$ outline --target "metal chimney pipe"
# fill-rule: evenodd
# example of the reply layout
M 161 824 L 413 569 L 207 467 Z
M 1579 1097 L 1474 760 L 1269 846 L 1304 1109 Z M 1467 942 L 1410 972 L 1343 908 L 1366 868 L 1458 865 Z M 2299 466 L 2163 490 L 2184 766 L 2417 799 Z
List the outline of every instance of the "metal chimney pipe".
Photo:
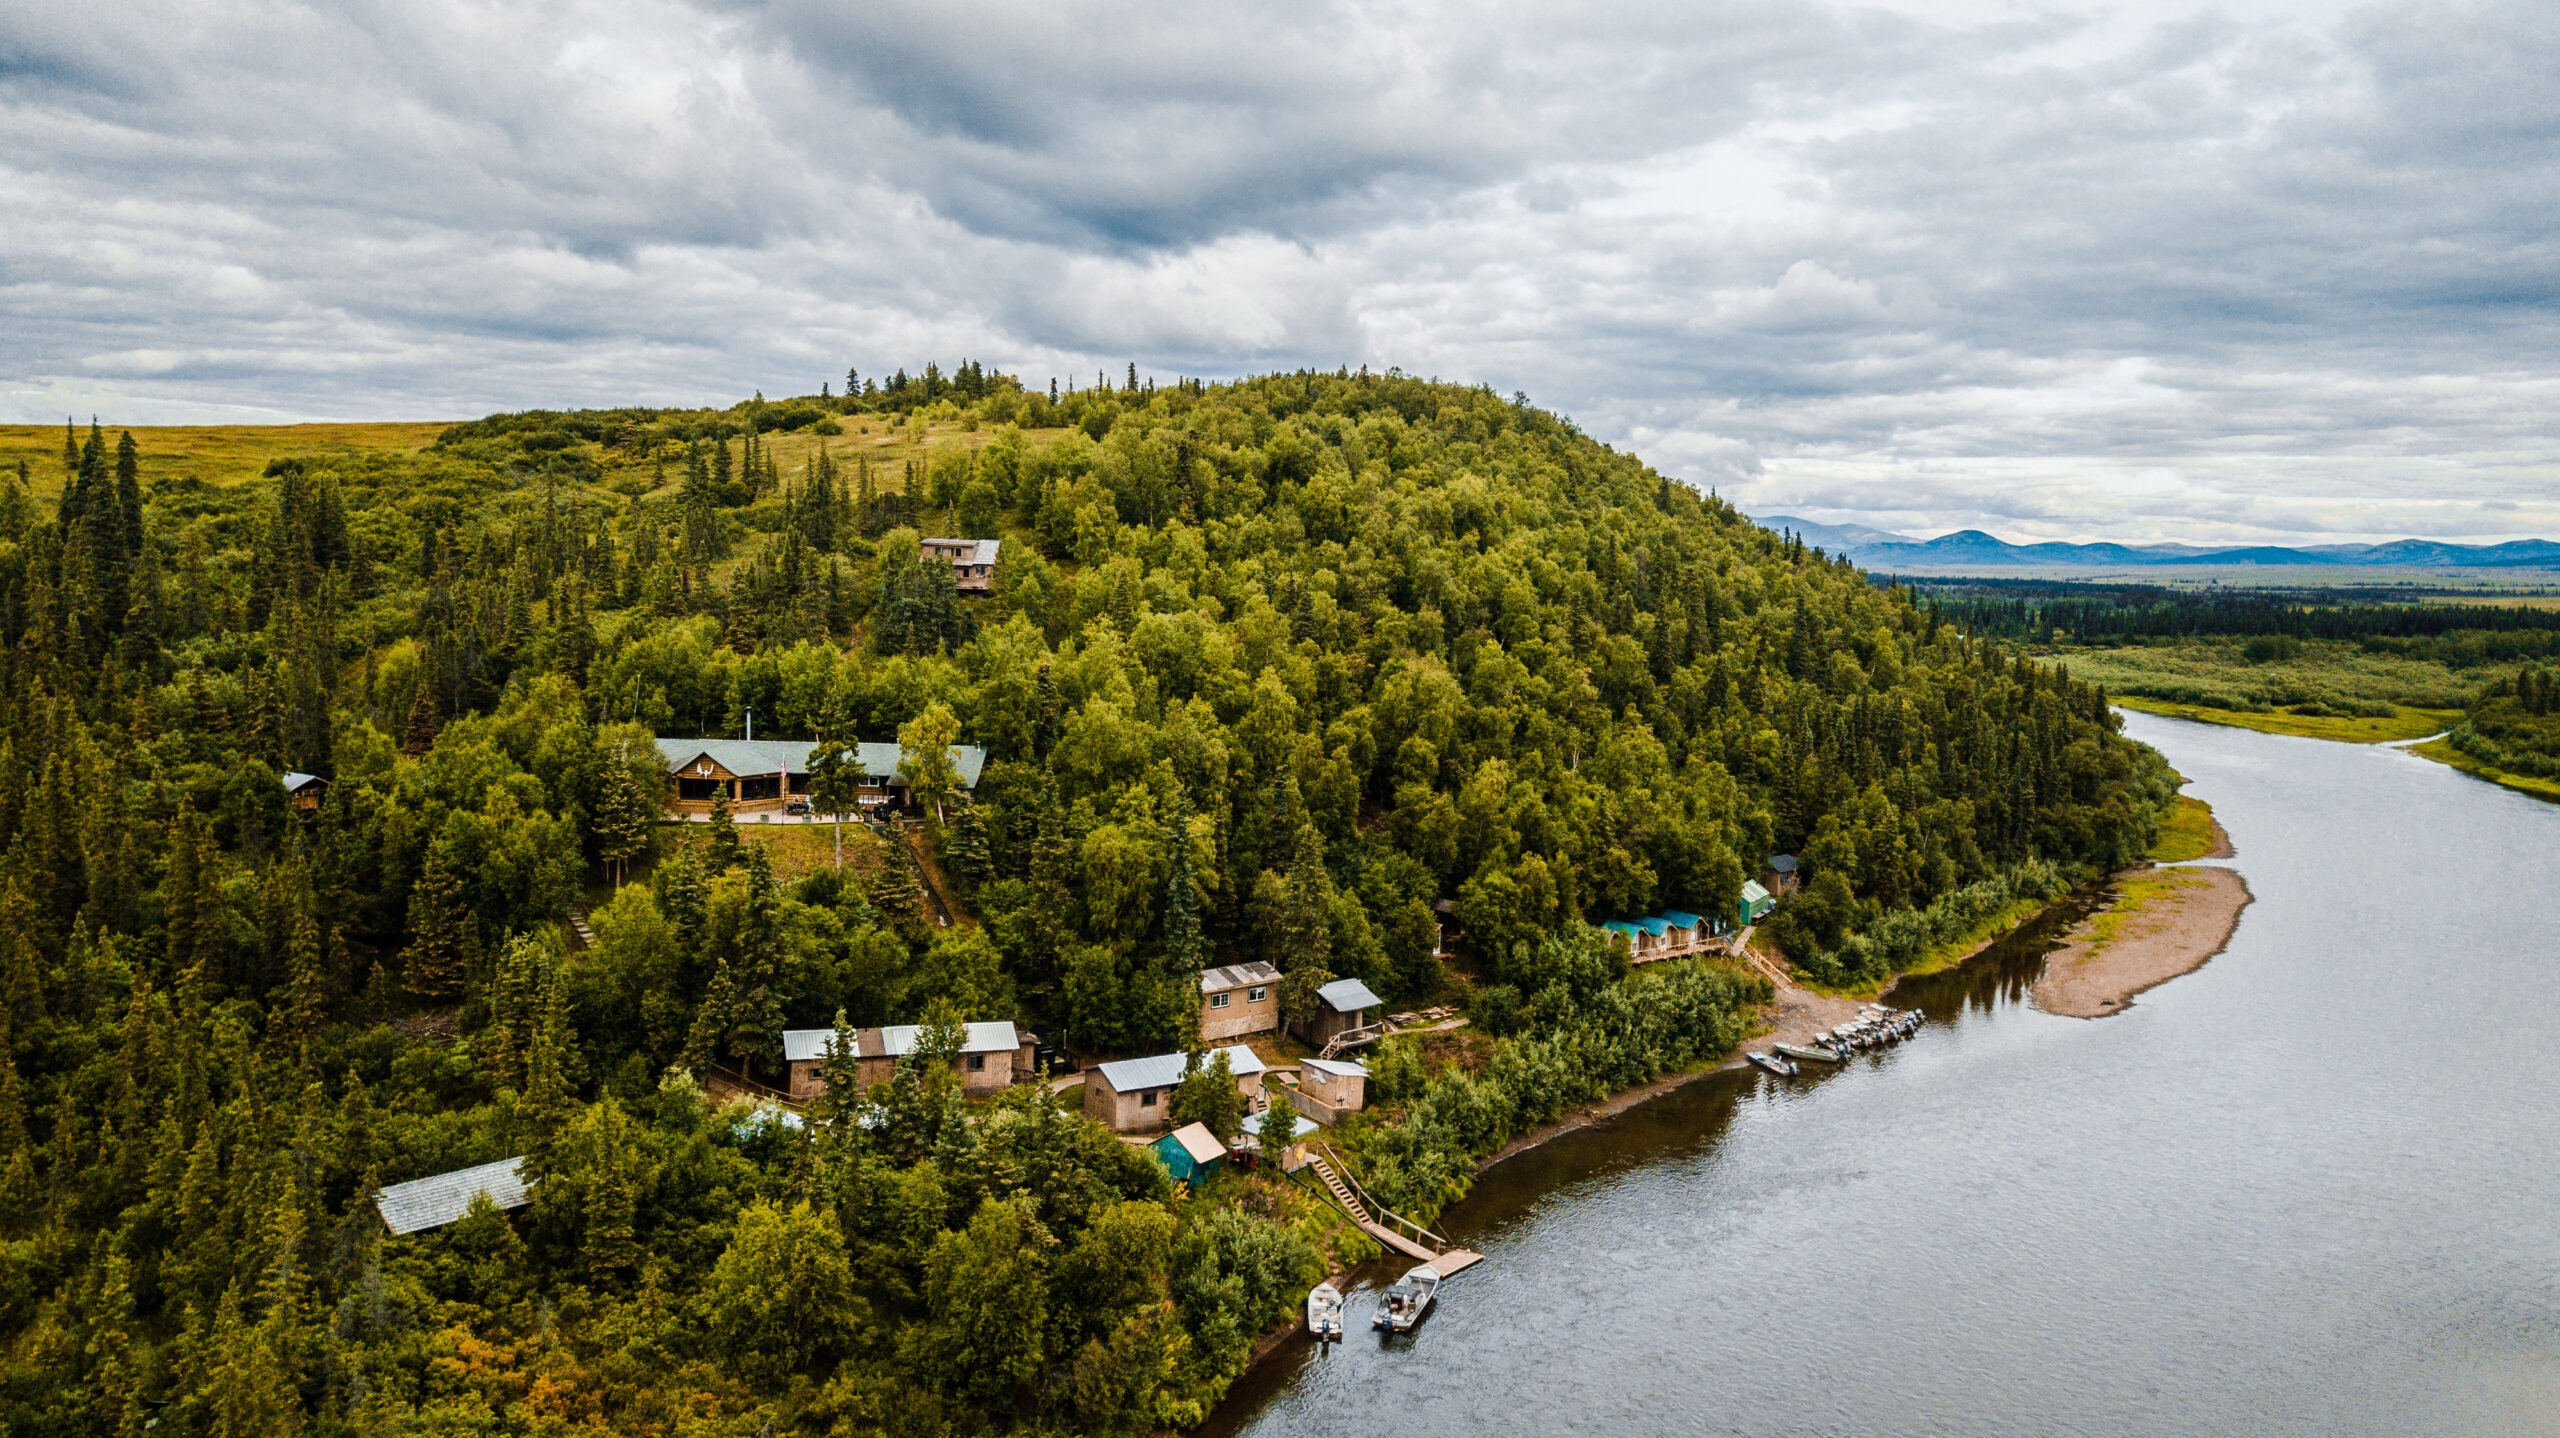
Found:
M 746 710 L 745 723 L 745 738 L 752 742 L 753 734 L 753 712 L 751 706 Z

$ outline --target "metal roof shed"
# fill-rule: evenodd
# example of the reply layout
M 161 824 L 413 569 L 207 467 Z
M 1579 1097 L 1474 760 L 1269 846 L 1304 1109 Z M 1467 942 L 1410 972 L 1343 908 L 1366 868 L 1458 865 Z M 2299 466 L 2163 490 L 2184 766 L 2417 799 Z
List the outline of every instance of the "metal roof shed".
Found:
M 529 1202 L 529 1185 L 521 1175 L 521 1156 L 384 1187 L 376 1197 L 377 1208 L 393 1235 L 406 1235 L 452 1223 L 466 1214 L 475 1198 L 485 1193 L 502 1211 L 518 1208 Z
M 1337 979 L 1319 988 L 1318 995 L 1325 1005 L 1337 1012 L 1355 1013 L 1365 1009 L 1382 1007 L 1384 1002 L 1361 981 L 1355 978 Z

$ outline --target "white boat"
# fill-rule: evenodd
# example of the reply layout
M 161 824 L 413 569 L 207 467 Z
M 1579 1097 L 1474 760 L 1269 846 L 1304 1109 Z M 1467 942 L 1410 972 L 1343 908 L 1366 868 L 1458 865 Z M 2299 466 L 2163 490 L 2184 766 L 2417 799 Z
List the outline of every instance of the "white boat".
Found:
M 1343 1295 L 1328 1280 L 1311 1289 L 1306 1300 L 1306 1320 L 1309 1333 L 1319 1341 L 1339 1340 L 1343 1335 Z
M 1407 1333 L 1417 1326 L 1432 1307 L 1441 1278 L 1435 1269 L 1426 1265 L 1414 1267 L 1384 1293 L 1373 1320 L 1373 1327 L 1396 1333 Z
M 1771 1052 L 1752 1052 L 1745 1055 L 1750 1063 L 1776 1076 L 1793 1078 L 1800 1070 L 1789 1060 Z
M 1840 1055 L 1827 1048 L 1811 1045 L 1799 1045 L 1788 1043 L 1777 1043 L 1772 1046 L 1776 1052 L 1792 1059 L 1829 1064 L 1836 1064 L 1844 1061 Z

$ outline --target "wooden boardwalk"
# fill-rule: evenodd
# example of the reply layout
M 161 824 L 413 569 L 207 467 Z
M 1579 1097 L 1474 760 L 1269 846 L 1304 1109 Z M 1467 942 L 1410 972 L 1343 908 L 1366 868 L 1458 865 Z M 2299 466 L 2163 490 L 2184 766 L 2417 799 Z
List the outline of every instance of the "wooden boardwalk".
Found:
M 1376 1210 L 1401 1228 L 1381 1222 L 1358 1187 L 1330 1161 L 1328 1153 L 1319 1149 L 1309 1151 L 1310 1164 L 1338 1206 L 1364 1231 L 1390 1249 L 1431 1266 L 1444 1279 L 1484 1261 L 1482 1254 L 1450 1245 L 1446 1239 L 1382 1208 Z

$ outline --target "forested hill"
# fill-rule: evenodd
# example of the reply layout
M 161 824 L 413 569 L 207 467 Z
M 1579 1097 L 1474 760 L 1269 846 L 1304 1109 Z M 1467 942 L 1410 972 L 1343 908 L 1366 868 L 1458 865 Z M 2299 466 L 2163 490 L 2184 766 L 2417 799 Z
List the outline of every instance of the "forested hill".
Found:
M 2144 850 L 2169 781 L 2157 757 L 2117 736 L 2096 690 L 2012 658 L 1522 402 L 1396 376 L 1332 374 L 1040 395 L 975 366 L 882 390 L 703 411 L 528 412 L 454 427 L 423 452 L 312 450 L 230 485 L 157 468 L 148 448 L 91 428 L 0 484 L 0 878 L 8 1059 L 0 1078 L 0 1306 L 12 1431 L 190 1434 L 599 1424 L 622 1431 L 940 1431 L 1041 1423 L 1099 1433 L 1194 1421 L 1315 1263 L 1302 1213 L 1173 1203 L 1155 1163 L 1021 1089 L 987 1109 L 911 1072 L 851 1124 L 741 1126 L 709 1115 L 695 1080 L 717 1067 L 773 1080 L 784 1027 L 1015 1017 L 1091 1055 L 1157 1051 L 1180 1041 L 1201 965 L 1269 958 L 1295 1007 L 1326 977 L 1357 974 L 1396 1003 L 1440 994 L 1532 1031 L 1590 1000 L 1567 966 L 1589 921 L 1677 908 L 1724 914 L 1764 854 L 1801 853 L 1811 882 L 1778 927 L 1800 965 L 1850 978 L 1903 954 L 1886 936 L 2016 873 L 2121 864 Z M 649 735 L 737 735 L 752 707 L 757 735 L 983 745 L 984 778 L 928 824 L 928 856 L 963 915 L 948 931 L 927 920 L 908 846 L 855 836 L 849 870 L 800 869 L 753 828 L 687 844 L 647 822 L 664 779 Z M 374 1186 L 522 1153 L 538 1182 L 529 1214 L 386 1241 L 365 1200 Z M 918 534 L 1003 538 L 994 593 L 962 597 Z M 1463 973 L 1432 957 L 1436 899 L 1467 936 Z M 285 771 L 329 781 L 316 814 L 287 809 Z M 596 945 L 569 942 L 563 921 L 592 903 Z

